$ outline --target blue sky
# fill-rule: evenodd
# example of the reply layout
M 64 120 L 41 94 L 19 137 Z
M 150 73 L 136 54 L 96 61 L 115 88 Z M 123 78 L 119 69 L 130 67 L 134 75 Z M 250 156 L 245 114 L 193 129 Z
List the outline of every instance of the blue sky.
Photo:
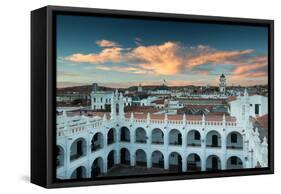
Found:
M 225 73 L 227 77 L 228 85 L 243 85 L 266 84 L 267 80 L 266 74 L 267 68 L 267 28 L 263 27 L 197 23 L 131 19 L 89 16 L 76 16 L 58 15 L 57 20 L 57 63 L 58 87 L 89 84 L 95 82 L 112 87 L 125 87 L 140 83 L 144 85 L 159 84 L 165 79 L 169 85 L 203 85 L 210 84 L 215 86 L 218 82 L 218 74 Z

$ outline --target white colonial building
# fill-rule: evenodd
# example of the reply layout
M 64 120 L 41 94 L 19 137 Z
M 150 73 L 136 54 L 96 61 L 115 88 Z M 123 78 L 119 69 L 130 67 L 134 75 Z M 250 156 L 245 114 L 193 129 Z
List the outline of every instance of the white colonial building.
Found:
M 238 120 L 239 119 L 245 114 L 248 113 L 249 115 L 250 116 L 256 118 L 256 117 L 260 117 L 264 115 L 268 114 L 268 98 L 264 96 L 259 95 L 255 95 L 249 96 L 246 90 L 245 89 L 244 96 L 241 96 L 235 97 L 235 100 L 229 102 L 230 106 L 230 110 L 231 116 L 235 116 Z
M 87 178 L 94 178 L 98 176 L 104 176 L 115 166 L 121 165 L 136 166 L 141 166 L 145 168 L 157 168 L 166 171 L 188 172 L 194 171 L 218 170 L 263 167 L 267 167 L 267 140 L 265 136 L 261 142 L 259 133 L 257 129 L 253 129 L 253 124 L 250 118 L 251 113 L 250 109 L 251 99 L 246 95 L 239 97 L 240 102 L 232 106 L 230 112 L 232 116 L 227 116 L 181 115 L 154 114 L 149 112 L 145 113 L 124 112 L 124 98 L 122 93 L 115 92 L 110 98 L 111 113 L 95 113 L 91 116 L 68 116 L 66 111 L 57 117 L 57 178 L 62 179 Z M 241 114 L 232 113 L 235 108 L 240 109 Z

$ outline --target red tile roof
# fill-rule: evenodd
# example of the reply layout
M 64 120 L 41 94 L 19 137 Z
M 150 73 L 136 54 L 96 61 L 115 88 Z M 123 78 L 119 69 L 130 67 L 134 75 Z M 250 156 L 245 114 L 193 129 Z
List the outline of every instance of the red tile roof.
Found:
M 134 112 L 149 113 L 147 112 L 153 113 L 161 111 L 161 110 L 158 109 L 152 106 L 130 106 L 132 107 L 127 107 L 125 108 L 125 112 Z
M 263 128 L 268 129 L 268 114 L 264 115 L 260 117 L 257 117 L 256 120 Z
M 158 99 L 160 100 L 156 100 L 151 103 L 160 104 L 164 104 L 165 100 L 163 99 Z
M 235 101 L 236 100 L 236 96 L 230 96 L 227 98 L 227 102 Z

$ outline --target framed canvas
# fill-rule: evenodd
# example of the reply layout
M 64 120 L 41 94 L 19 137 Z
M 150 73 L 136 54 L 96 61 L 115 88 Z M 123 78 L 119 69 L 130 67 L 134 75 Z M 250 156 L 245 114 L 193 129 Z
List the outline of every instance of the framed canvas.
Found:
M 273 20 L 218 17 L 97 9 L 48 6 L 31 12 L 31 182 L 48 188 L 78 186 L 187 179 L 266 174 L 272 174 L 274 169 L 273 152 L 273 51 Z

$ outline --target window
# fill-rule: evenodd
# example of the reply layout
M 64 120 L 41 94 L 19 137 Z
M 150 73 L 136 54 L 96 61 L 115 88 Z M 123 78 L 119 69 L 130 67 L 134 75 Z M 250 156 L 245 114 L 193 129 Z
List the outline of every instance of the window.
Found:
M 255 104 L 255 114 L 258 115 L 259 113 L 259 108 L 260 104 Z
M 94 104 L 96 102 L 96 98 L 93 98 Z
M 200 162 L 200 157 L 197 155 L 193 156 L 195 157 L 194 160 L 195 158 L 195 162 Z
M 194 136 L 195 141 L 196 140 L 200 140 L 200 133 L 197 131 L 195 131 Z
M 231 143 L 237 143 L 237 134 L 231 134 Z
M 100 102 L 102 103 L 103 102 L 103 98 L 100 98 Z
M 237 157 L 231 157 L 231 165 L 236 165 L 237 163 Z

